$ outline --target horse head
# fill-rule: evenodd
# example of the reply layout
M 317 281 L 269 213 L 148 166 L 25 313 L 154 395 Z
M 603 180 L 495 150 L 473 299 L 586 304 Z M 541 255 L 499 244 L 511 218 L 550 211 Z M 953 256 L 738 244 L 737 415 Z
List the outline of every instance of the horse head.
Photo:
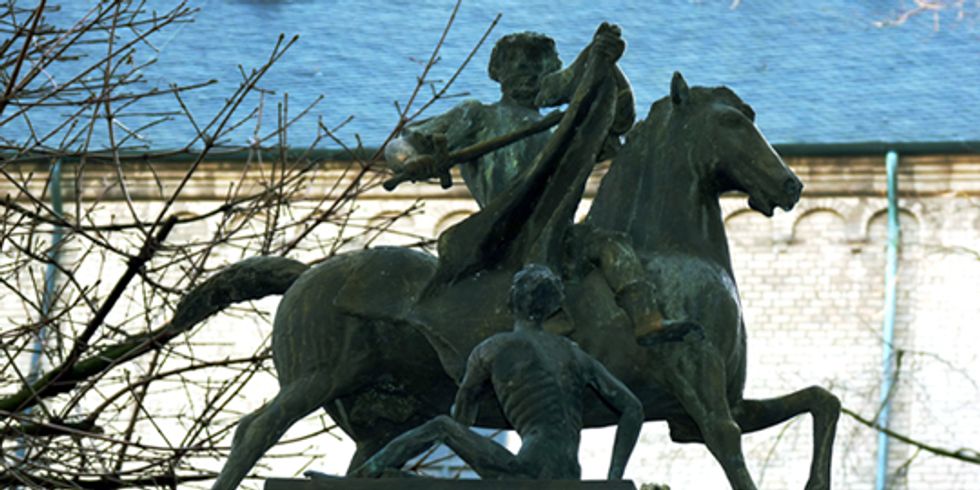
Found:
M 754 123 L 755 114 L 752 109 L 727 87 L 708 88 L 700 87 L 689 88 L 680 73 L 675 72 L 671 84 L 669 110 L 666 122 L 670 143 L 687 147 L 677 149 L 691 156 L 689 161 L 704 178 L 699 180 L 719 195 L 733 190 L 748 194 L 750 207 L 770 217 L 776 205 L 788 212 L 799 199 L 803 185 L 768 142 Z

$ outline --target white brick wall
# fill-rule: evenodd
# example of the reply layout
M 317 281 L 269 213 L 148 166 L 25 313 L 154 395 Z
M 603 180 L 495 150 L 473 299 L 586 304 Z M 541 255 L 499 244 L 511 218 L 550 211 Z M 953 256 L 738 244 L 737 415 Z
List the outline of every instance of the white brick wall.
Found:
M 795 210 L 767 219 L 747 209 L 743 197 L 722 199 L 734 266 L 743 301 L 749 338 L 747 397 L 773 397 L 817 383 L 839 394 L 845 406 L 871 418 L 878 408 L 882 344 L 881 337 L 885 258 L 885 203 L 881 176 L 883 165 L 859 159 L 854 161 L 802 160 L 791 163 L 809 187 Z M 978 325 L 980 280 L 980 180 L 975 159 L 960 158 L 943 168 L 941 159 L 903 161 L 902 240 L 895 347 L 905 352 L 893 406 L 893 429 L 932 444 L 949 448 L 980 448 Z M 459 186 L 446 193 L 433 186 L 405 186 L 392 195 L 372 194 L 359 201 L 355 223 L 373 223 L 405 208 L 419 197 L 426 197 L 419 211 L 371 244 L 409 244 L 435 235 L 477 209 Z M 665 424 L 647 424 L 626 475 L 638 481 L 669 483 L 674 490 L 727 487 L 722 472 L 702 445 L 677 445 L 669 441 Z M 763 489 L 802 488 L 807 477 L 811 439 L 809 418 L 803 416 L 784 425 L 743 438 L 750 470 Z M 264 317 L 241 308 L 220 314 L 201 327 L 198 340 L 209 340 L 209 345 L 195 347 L 198 357 L 214 359 L 250 355 L 266 341 L 277 298 L 254 304 Z M 895 488 L 973 489 L 980 480 L 980 467 L 934 456 L 894 441 L 889 452 Z M 835 450 L 834 470 L 835 488 L 870 488 L 874 480 L 876 433 L 842 415 Z M 340 474 L 353 451 L 352 443 L 324 435 L 275 449 L 274 454 L 323 454 L 311 467 Z M 604 478 L 612 445 L 611 430 L 588 430 L 583 439 L 582 464 L 585 478 Z M 192 405 L 168 408 L 174 414 L 165 427 L 137 426 L 146 443 L 160 443 L 179 438 L 198 408 Z M 251 411 L 276 392 L 272 373 L 264 372 L 255 376 L 232 406 L 237 414 Z M 226 178 L 221 167 L 207 173 L 215 182 L 194 183 L 198 201 L 182 204 L 184 212 L 211 207 Z M 263 460 L 261 474 L 294 475 L 308 462 L 303 458 L 269 458 Z M 89 279 L 117 277 L 122 265 L 118 260 L 103 264 L 91 256 L 81 267 Z M 7 325 L 26 321 L 22 301 L 8 293 L 0 296 L 0 311 Z M 325 243 L 298 254 L 300 259 L 323 256 L 337 228 L 325 225 L 318 233 Z M 290 430 L 286 440 L 315 430 L 330 422 L 317 413 Z M 181 229 L 175 240 L 196 240 L 214 231 L 213 221 Z M 220 259 L 231 263 L 250 253 L 236 246 L 219 248 Z M 167 389 L 152 390 L 148 403 L 166 407 L 171 398 Z M 21 269 L 18 280 L 42 277 L 44 268 Z M 136 376 L 149 360 L 143 359 L 126 367 Z M 136 310 L 131 304 L 115 312 L 110 322 Z M 147 215 L 160 207 L 152 200 L 139 204 Z M 194 464 L 217 468 L 221 462 L 200 458 Z M 101 211 L 122 216 L 122 208 Z M 176 343 L 174 355 L 189 347 Z M 348 246 L 365 246 L 363 239 Z M 133 301 L 143 301 L 136 290 Z M 1 260 L 10 261 L 7 249 Z

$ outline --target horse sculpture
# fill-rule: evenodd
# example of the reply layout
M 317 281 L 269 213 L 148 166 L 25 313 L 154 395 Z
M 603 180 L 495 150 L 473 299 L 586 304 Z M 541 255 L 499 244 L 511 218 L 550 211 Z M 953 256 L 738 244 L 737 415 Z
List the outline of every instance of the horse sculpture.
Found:
M 673 441 L 704 443 L 722 466 L 733 488 L 756 489 L 746 468 L 740 444 L 741 434 L 767 428 L 804 412 L 813 415 L 813 454 L 807 489 L 829 489 L 832 445 L 840 406 L 835 396 L 817 386 L 768 400 L 744 400 L 746 334 L 719 204 L 720 195 L 733 190 L 748 194 L 750 207 L 770 217 L 777 206 L 789 211 L 799 199 L 802 185 L 755 127 L 753 111 L 728 88 L 691 88 L 675 73 L 669 96 L 653 104 L 646 119 L 635 127 L 604 178 L 587 219 L 586 225 L 628 234 L 658 292 L 665 320 L 698 327 L 675 341 L 638 338 L 597 271 L 586 267 L 567 274 L 565 310 L 546 324 L 547 329 L 569 336 L 631 388 L 644 404 L 645 420 L 667 420 Z M 213 488 L 231 489 L 294 422 L 322 406 L 358 446 L 350 468 L 357 467 L 394 437 L 436 415 L 448 413 L 468 349 L 490 335 L 511 328 L 506 299 L 510 278 L 520 264 L 503 261 L 498 267 L 455 278 L 442 289 L 431 289 L 439 264 L 430 254 L 391 246 L 339 255 L 299 275 L 282 299 L 274 320 L 272 347 L 281 390 L 272 400 L 240 421 L 227 462 Z M 596 398 L 586 403 L 585 424 L 593 427 L 615 423 L 617 417 Z M 506 427 L 495 401 L 485 401 L 478 426 Z M 598 109 L 585 107 L 584 123 Z M 599 94 L 592 105 L 610 103 Z

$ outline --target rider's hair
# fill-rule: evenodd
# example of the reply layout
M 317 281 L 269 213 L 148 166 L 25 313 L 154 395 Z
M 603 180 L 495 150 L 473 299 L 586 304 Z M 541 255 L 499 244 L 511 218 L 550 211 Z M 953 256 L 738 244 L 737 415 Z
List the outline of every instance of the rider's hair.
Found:
M 530 264 L 520 271 L 514 276 L 510 293 L 510 306 L 515 315 L 521 316 L 531 320 L 540 321 L 549 317 L 560 309 L 564 296 L 564 291 L 561 279 L 546 266 L 537 264 Z
M 489 77 L 495 81 L 500 82 L 501 71 L 506 64 L 506 60 L 514 50 L 525 50 L 532 55 L 545 58 L 547 62 L 543 68 L 545 73 L 555 71 L 561 68 L 561 63 L 553 39 L 545 35 L 532 32 L 521 32 L 507 35 L 498 40 L 492 51 L 488 68 Z

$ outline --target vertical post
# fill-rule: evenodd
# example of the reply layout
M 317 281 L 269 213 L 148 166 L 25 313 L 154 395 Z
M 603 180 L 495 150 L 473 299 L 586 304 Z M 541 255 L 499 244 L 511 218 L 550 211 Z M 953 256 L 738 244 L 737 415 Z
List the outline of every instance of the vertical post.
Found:
M 45 341 L 46 329 L 54 300 L 58 269 L 56 265 L 59 259 L 61 242 L 63 237 L 63 231 L 61 225 L 54 225 L 51 234 L 51 245 L 47 254 L 49 261 L 45 273 L 45 284 L 42 297 L 41 316 L 35 337 L 27 377 L 27 384 L 33 384 L 41 374 L 41 358 Z M 50 177 L 49 191 L 52 209 L 59 220 L 63 215 L 61 159 L 56 159 L 53 164 L 50 171 Z M 19 460 L 23 460 L 26 452 L 26 445 L 22 444 L 14 451 Z M 30 414 L 32 407 L 24 409 L 24 414 Z
M 898 250 L 900 239 L 900 230 L 897 201 L 897 186 L 898 154 L 894 151 L 889 151 L 886 157 L 888 216 L 888 230 L 886 256 L 885 287 L 885 305 L 882 337 L 883 341 L 882 374 L 880 402 L 881 407 L 878 422 L 879 427 L 888 428 L 889 423 L 895 363 L 893 346 L 897 299 Z M 889 439 L 885 432 L 878 432 L 878 442 L 876 480 L 875 490 L 885 490 L 887 482 L 888 468 Z
M 45 334 L 45 328 L 49 318 L 54 299 L 58 270 L 57 265 L 60 254 L 60 246 L 63 236 L 63 231 L 61 225 L 53 225 L 50 248 L 48 254 L 49 261 L 45 274 L 45 287 L 42 298 L 41 313 L 41 323 L 36 336 L 28 377 L 28 382 L 33 383 L 40 374 L 40 361 Z M 59 220 L 63 214 L 62 188 L 61 181 L 61 159 L 54 161 L 51 171 L 51 179 L 49 187 L 49 191 L 51 198 L 52 209 Z

